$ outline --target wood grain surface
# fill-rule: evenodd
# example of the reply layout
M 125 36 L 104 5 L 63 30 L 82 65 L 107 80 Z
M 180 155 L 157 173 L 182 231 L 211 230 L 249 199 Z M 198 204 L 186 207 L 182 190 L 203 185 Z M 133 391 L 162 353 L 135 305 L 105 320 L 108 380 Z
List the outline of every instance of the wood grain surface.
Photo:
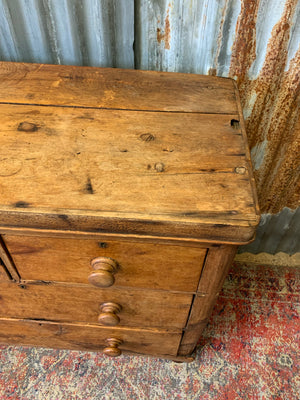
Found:
M 142 327 L 154 327 L 168 329 L 179 329 L 185 327 L 193 294 L 173 293 L 165 291 L 135 290 L 124 289 L 120 290 L 111 288 L 107 289 L 93 288 L 78 285 L 48 284 L 35 282 L 9 283 L 1 282 L 0 287 L 1 296 L 0 303 L 0 317 L 39 319 L 64 322 L 85 322 L 97 325 L 100 312 L 100 304 L 107 302 L 117 302 L 123 308 L 119 314 L 121 326 Z
M 0 228 L 1 238 L 0 291 L 0 342 L 88 350 L 104 349 L 105 353 L 117 356 L 123 350 L 183 360 L 189 359 L 207 322 L 236 250 L 236 245 L 252 241 L 259 218 L 259 210 L 239 95 L 234 81 L 210 76 L 98 68 L 0 62 Z M 112 327 L 101 327 L 99 323 L 106 323 Z
M 122 340 L 122 344 L 119 346 L 121 350 L 127 350 L 132 352 L 164 356 L 176 356 L 181 337 L 181 332 L 150 329 L 150 330 L 100 327 L 94 325 L 62 323 L 57 323 L 46 321 L 39 321 L 19 319 L 0 318 L 0 343 L 9 344 L 36 346 L 79 350 L 98 351 L 103 349 L 106 345 L 105 338 L 114 337 Z
M 0 256 L 0 281 L 5 281 L 9 280 L 9 276 L 7 271 L 1 258 Z
M 158 244 L 118 241 L 53 238 L 28 236 L 28 237 L 5 235 L 4 240 L 23 280 L 36 280 L 47 281 L 88 283 L 88 276 L 93 271 L 90 265 L 91 260 L 97 257 L 110 257 L 118 262 L 118 270 L 115 276 L 115 286 L 127 286 L 145 288 L 195 292 L 198 284 L 205 255 L 207 249 Z
M 207 323 L 212 311 L 226 276 L 236 253 L 236 246 L 222 246 L 219 248 L 213 248 L 209 249 L 202 272 L 197 294 L 194 299 L 191 310 L 187 326 L 183 335 L 178 355 L 184 355 L 189 354 L 194 350 L 196 343 Z
M 32 227 L 32 214 L 38 215 L 40 227 L 48 224 L 47 217 L 57 229 L 87 230 L 94 229 L 96 224 L 105 231 L 123 232 L 122 223 L 128 233 L 140 233 L 138 224 L 149 226 L 150 233 L 168 234 L 167 229 L 175 235 L 200 235 L 196 230 L 214 227 L 216 237 L 246 241 L 252 237 L 258 221 L 258 216 L 252 196 L 253 187 L 249 177 L 249 164 L 245 157 L 245 149 L 240 131 L 231 126 L 231 120 L 240 118 L 236 115 L 217 115 L 178 113 L 161 113 L 109 110 L 86 110 L 75 108 L 25 106 L 1 104 L 0 115 L 2 122 L 2 133 L 0 141 L 0 174 L 2 226 L 9 226 L 17 222 L 19 226 Z M 81 215 L 93 218 L 94 225 L 87 227 L 87 221 Z M 239 238 L 237 230 L 242 234 Z
M 65 106 L 72 106 L 98 108 L 136 109 L 135 110 L 216 113 L 237 113 L 236 99 L 233 89 L 233 81 L 229 79 L 191 74 L 167 73 L 161 72 L 87 67 L 0 62 L 0 102 Z
M 19 281 L 19 275 L 11 256 L 8 251 L 4 242 L 1 236 L 0 237 L 0 264 L 1 278 L 4 279 L 11 279 L 15 281 Z

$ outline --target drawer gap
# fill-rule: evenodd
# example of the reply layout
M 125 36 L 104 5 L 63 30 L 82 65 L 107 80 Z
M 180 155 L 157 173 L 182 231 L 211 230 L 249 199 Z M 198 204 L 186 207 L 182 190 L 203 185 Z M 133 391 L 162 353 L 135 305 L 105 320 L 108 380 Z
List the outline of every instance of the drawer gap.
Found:
M 202 263 L 202 268 L 200 274 L 199 279 L 197 283 L 197 288 L 198 290 L 199 286 L 203 273 L 203 272 L 205 268 L 206 261 L 208 256 L 209 251 L 209 247 L 207 250 L 206 248 L 206 252 Z M 196 291 L 197 293 L 197 290 Z

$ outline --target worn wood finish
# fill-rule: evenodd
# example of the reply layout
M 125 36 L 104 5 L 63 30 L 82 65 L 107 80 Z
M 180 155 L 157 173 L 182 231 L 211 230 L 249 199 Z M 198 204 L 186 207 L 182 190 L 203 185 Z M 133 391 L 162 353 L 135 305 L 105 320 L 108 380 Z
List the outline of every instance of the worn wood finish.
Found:
M 183 335 L 178 352 L 177 354 L 181 356 L 185 355 L 190 354 L 195 351 L 198 341 L 202 333 L 206 327 L 208 323 L 208 320 L 203 320 L 198 322 L 190 328 L 192 329 L 188 329 L 184 331 Z
M 2 259 L 0 257 L 0 281 L 6 281 L 10 279 L 10 277 L 7 270 L 6 269 Z
M 224 245 L 219 248 L 214 248 L 210 249 L 201 275 L 201 279 L 199 283 L 198 290 L 200 294 L 218 293 L 222 286 L 228 270 L 234 258 L 237 248 L 236 246 L 224 246 Z
M 174 222 L 169 222 L 165 223 L 159 219 L 154 223 L 155 215 L 151 221 L 147 220 L 141 220 L 114 218 L 91 215 L 87 212 L 75 213 L 72 211 L 68 210 L 68 214 L 59 214 L 53 210 L 49 213 L 42 212 L 41 210 L 34 210 L 23 209 L 19 211 L 1 210 L 1 219 L 0 232 L 14 232 L 16 228 L 26 236 L 28 230 L 31 232 L 41 230 L 41 235 L 45 229 L 55 230 L 60 229 L 61 233 L 65 228 L 69 235 L 72 230 L 76 233 L 80 234 L 82 232 L 106 234 L 115 230 L 117 234 L 135 236 L 139 235 L 142 240 L 145 234 L 146 238 L 154 237 L 168 240 L 174 234 L 173 241 L 184 241 L 184 239 L 195 241 L 199 240 L 200 244 L 204 242 L 236 244 L 245 244 L 251 242 L 254 236 L 255 227 L 250 225 L 246 226 L 237 226 L 219 223 L 217 218 L 215 218 L 215 225 L 205 224 L 204 220 L 201 224 Z M 17 227 L 22 226 L 21 230 Z
M 4 259 L 5 260 L 7 261 L 7 253 L 5 250 L 4 244 L 0 237 L 0 281 L 6 281 L 10 279 L 11 279 L 11 277 L 5 265 Z
M 0 102 L 31 104 L 38 104 L 62 106 L 75 106 L 79 107 L 131 109 L 135 110 L 216 113 L 237 113 L 236 100 L 233 89 L 233 81 L 228 79 L 190 74 L 166 73 L 162 72 L 99 68 L 55 65 L 15 63 L 0 62 Z
M 240 118 L 239 119 L 241 127 L 241 131 L 244 143 L 245 153 L 247 159 L 250 166 L 249 171 L 249 178 L 254 189 L 253 192 L 253 199 L 257 214 L 258 215 L 260 215 L 260 211 L 259 207 L 257 190 L 256 189 L 252 163 L 251 158 L 250 150 L 248 144 L 248 139 L 246 131 L 245 122 L 243 114 L 243 111 L 241 103 L 240 96 L 237 83 L 234 81 L 236 100 L 237 98 L 237 107 Z
M 102 289 L 76 285 L 50 284 L 35 282 L 23 282 L 19 285 L 15 283 L 0 283 L 1 296 L 0 303 L 0 317 L 9 317 L 39 319 L 70 322 L 75 321 L 97 324 L 100 311 L 101 304 L 107 302 L 119 303 L 122 309 L 118 315 L 120 319 L 120 326 L 151 327 L 160 327 L 176 329 L 182 329 L 186 324 L 192 299 L 192 294 L 186 293 L 173 293 L 166 291 Z
M 126 351 L 161 356 L 181 361 L 191 361 L 191 354 L 207 322 L 238 244 L 244 244 L 252 240 L 259 220 L 259 212 L 239 95 L 234 81 L 222 78 L 185 74 L 80 67 L 22 64 L 0 62 L 0 109 L 1 127 L 0 150 L 0 232 L 4 238 L 2 245 L 9 281 L 0 272 L 0 342 L 91 350 L 103 349 L 107 355 L 117 356 Z
M 1 274 L 3 279 L 6 277 L 14 280 L 17 281 L 19 280 L 19 275 L 16 269 L 12 259 L 11 256 L 7 250 L 6 246 L 1 236 L 0 237 L 0 265 L 1 263 L 0 269 L 2 270 L 2 274 Z
M 63 323 L 58 323 L 46 321 L 39 321 L 19 319 L 0 318 L 0 343 L 46 347 L 80 350 L 95 351 L 101 350 L 107 346 L 106 339 L 113 337 L 122 340 L 122 344 L 118 347 L 122 350 L 140 353 L 164 356 L 176 356 L 181 337 L 181 333 L 173 331 L 141 329 L 126 329 L 117 327 L 113 328 L 102 327 L 93 325 Z
M 209 250 L 199 284 L 198 292 L 194 299 L 188 322 L 183 336 L 178 354 L 183 355 L 190 354 L 194 349 L 198 339 L 206 325 L 224 281 L 235 255 L 236 251 L 236 246 L 223 246 L 217 250 L 213 248 Z
M 136 242 L 116 241 L 109 241 L 36 237 L 28 237 L 5 235 L 5 242 L 22 278 L 26 280 L 38 280 L 64 282 L 88 283 L 88 278 L 93 270 L 90 264 L 91 260 L 97 257 L 110 257 L 118 262 L 118 270 L 114 276 L 115 282 L 114 286 L 128 286 L 146 288 L 183 291 L 196 291 L 205 255 L 206 249 L 166 245 Z M 189 271 L 188 275 L 182 271 Z
M 233 239 L 234 229 L 240 229 L 244 240 L 252 238 L 257 220 L 254 204 L 249 201 L 253 189 L 248 178 L 249 165 L 244 153 L 240 130 L 231 126 L 231 121 L 238 119 L 238 115 L 216 115 L 212 126 L 211 115 L 197 113 L 189 114 L 101 110 L 88 111 L 76 108 L 60 108 L 12 105 L 1 105 L 0 112 L 2 127 L 0 159 L 1 163 L 0 180 L 3 190 L 0 207 L 3 211 L 2 226 L 21 222 L 18 217 L 22 218 L 22 226 L 32 227 L 32 213 L 38 214 L 41 226 L 50 218 L 57 229 L 81 229 L 82 215 L 91 215 L 93 222 L 86 230 L 93 229 L 97 223 L 104 230 L 119 232 L 139 233 L 139 223 L 162 235 L 166 234 L 167 227 L 176 235 L 197 235 L 201 223 L 212 230 L 217 237 Z M 53 219 L 52 214 L 56 214 L 59 218 Z M 177 190 L 182 186 L 186 190 Z
M 219 247 L 220 241 L 213 239 L 201 239 L 164 236 L 140 235 L 113 233 L 109 233 L 73 231 L 61 231 L 50 229 L 10 227 L 4 227 L 6 228 L 1 227 L 0 231 L 3 232 L 2 237 L 8 234 L 12 235 L 23 236 L 34 236 L 54 238 L 67 238 L 88 239 L 102 241 L 114 241 L 135 242 L 170 245 L 188 247 L 206 248 L 215 247 Z M 233 242 L 223 241 L 222 244 L 232 245 Z M 242 240 L 239 244 L 246 244 Z

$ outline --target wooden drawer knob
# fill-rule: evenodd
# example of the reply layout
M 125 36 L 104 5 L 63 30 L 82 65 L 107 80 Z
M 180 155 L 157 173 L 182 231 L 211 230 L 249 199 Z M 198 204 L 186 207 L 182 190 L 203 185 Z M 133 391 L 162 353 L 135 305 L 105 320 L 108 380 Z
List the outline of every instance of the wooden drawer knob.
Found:
M 106 257 L 97 257 L 91 261 L 91 265 L 94 270 L 89 276 L 88 279 L 91 284 L 98 287 L 109 287 L 113 285 L 115 280 L 114 275 L 117 270 L 117 262 L 110 258 Z
M 121 355 L 122 353 L 118 346 L 122 344 L 122 340 L 115 338 L 107 338 L 106 341 L 108 345 L 109 346 L 105 347 L 103 351 L 105 355 L 112 357 L 116 357 Z
M 98 322 L 102 325 L 109 326 L 115 326 L 119 324 L 120 323 L 120 319 L 118 315 L 117 314 L 121 311 L 122 307 L 119 304 L 111 302 L 105 302 L 107 303 L 102 303 L 100 306 L 100 314 L 98 318 Z

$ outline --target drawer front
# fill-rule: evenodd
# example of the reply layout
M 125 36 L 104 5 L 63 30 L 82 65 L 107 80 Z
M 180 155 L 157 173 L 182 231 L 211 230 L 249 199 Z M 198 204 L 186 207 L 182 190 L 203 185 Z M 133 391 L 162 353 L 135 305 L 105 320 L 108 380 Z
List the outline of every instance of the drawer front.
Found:
M 107 328 L 95 326 L 79 324 L 70 324 L 66 323 L 62 324 L 52 322 L 23 320 L 0 318 L 0 343 L 24 345 L 93 351 L 98 351 L 109 345 L 108 339 L 113 338 L 123 342 L 117 347 L 121 350 L 147 354 L 166 356 L 170 355 L 176 356 L 181 338 L 181 332 L 171 332 L 152 330 L 129 329 L 119 328 Z
M 102 241 L 98 240 L 54 238 L 27 236 L 29 237 L 5 235 L 4 239 L 7 247 L 11 254 L 22 280 L 33 280 L 84 283 L 88 283 L 88 278 L 93 270 L 90 264 L 93 259 L 100 257 L 106 257 L 111 258 L 117 262 L 117 269 L 114 275 L 115 282 L 113 286 L 124 286 L 181 291 L 196 291 L 205 255 L 206 249 L 168 245 L 121 241 Z
M 0 283 L 0 317 L 40 319 L 55 321 L 82 322 L 103 325 L 146 327 L 183 328 L 186 324 L 193 296 L 188 294 L 140 290 L 96 289 L 85 286 L 57 284 L 46 285 L 32 284 Z

